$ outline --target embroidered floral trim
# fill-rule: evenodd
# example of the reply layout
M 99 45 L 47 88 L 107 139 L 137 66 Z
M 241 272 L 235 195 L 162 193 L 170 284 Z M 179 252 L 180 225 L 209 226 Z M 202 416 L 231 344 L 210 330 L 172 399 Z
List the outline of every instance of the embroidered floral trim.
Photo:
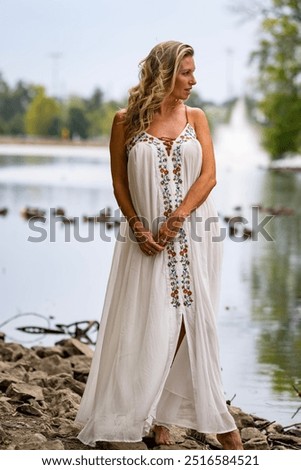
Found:
M 129 152 L 138 142 L 146 142 L 154 144 L 157 150 L 158 163 L 158 167 L 160 175 L 160 184 L 162 192 L 164 208 L 164 215 L 167 219 L 173 211 L 181 204 L 183 197 L 182 162 L 181 149 L 181 145 L 188 140 L 196 138 L 195 131 L 191 125 L 187 124 L 186 128 L 180 136 L 172 142 L 166 143 L 165 139 L 160 139 L 144 132 L 134 137 L 128 146 L 127 151 Z M 193 297 L 191 289 L 188 250 L 188 242 L 186 232 L 182 226 L 176 239 L 167 244 L 168 264 L 171 292 L 171 304 L 176 308 L 181 306 L 181 302 L 186 307 L 192 306 L 193 301 Z M 176 269 L 180 264 L 180 270 Z
M 162 152 L 163 146 L 161 145 L 157 146 L 158 152 L 158 164 L 161 177 L 161 184 L 163 188 L 162 195 L 163 193 L 164 215 L 166 218 L 180 205 L 183 199 L 182 161 L 181 150 L 181 145 L 185 142 L 195 137 L 194 129 L 189 125 L 187 125 L 184 133 L 177 138 L 170 147 L 162 140 L 166 150 Z M 171 291 L 171 304 L 176 308 L 181 306 L 181 296 L 184 307 L 190 307 L 193 301 L 190 283 L 190 277 L 188 251 L 188 243 L 186 233 L 182 226 L 175 241 L 169 243 L 167 249 Z M 172 179 L 174 183 L 174 197 L 172 197 L 171 191 L 169 174 L 173 175 Z M 181 270 L 180 279 L 177 267 L 180 263 Z M 171 165 L 168 164 L 171 159 Z

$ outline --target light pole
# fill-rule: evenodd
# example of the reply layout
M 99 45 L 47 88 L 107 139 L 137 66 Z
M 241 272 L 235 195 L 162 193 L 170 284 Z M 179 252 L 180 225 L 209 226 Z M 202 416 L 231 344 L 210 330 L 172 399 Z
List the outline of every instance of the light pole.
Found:
M 52 60 L 51 83 L 53 97 L 55 97 L 59 98 L 60 93 L 59 86 L 59 61 L 62 57 L 62 53 L 58 52 L 54 52 L 49 55 Z
M 234 52 L 232 48 L 227 48 L 226 51 L 226 77 L 227 91 L 228 99 L 230 100 L 234 97 L 233 76 L 233 56 Z

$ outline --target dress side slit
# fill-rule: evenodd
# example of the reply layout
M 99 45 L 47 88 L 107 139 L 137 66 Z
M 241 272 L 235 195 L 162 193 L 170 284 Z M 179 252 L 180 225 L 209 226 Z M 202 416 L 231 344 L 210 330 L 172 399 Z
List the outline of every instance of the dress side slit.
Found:
M 177 344 L 173 360 L 174 362 L 177 353 L 186 334 L 184 319 L 182 316 L 182 322 L 180 330 Z

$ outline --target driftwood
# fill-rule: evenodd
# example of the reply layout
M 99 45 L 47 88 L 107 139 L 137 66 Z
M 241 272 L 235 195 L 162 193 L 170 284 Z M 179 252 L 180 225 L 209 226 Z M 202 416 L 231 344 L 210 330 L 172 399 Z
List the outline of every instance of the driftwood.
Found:
M 16 327 L 16 330 L 28 334 L 45 336 L 48 335 L 63 335 L 80 340 L 84 343 L 94 345 L 96 341 L 96 334 L 99 328 L 99 323 L 95 320 L 87 320 L 75 322 L 68 324 L 64 324 L 58 323 L 53 326 L 51 326 L 50 318 L 40 314 L 32 312 L 20 313 L 4 321 L 0 326 L 2 328 L 8 324 L 13 322 L 21 317 L 27 318 L 34 317 L 44 320 L 47 326 L 39 326 L 31 325 Z M 95 340 L 90 336 L 94 334 Z
M 301 392 L 297 389 L 295 385 L 292 385 L 292 386 L 296 392 L 297 394 L 297 396 L 301 397 Z M 301 406 L 300 406 L 293 415 L 292 418 L 292 420 L 301 409 Z

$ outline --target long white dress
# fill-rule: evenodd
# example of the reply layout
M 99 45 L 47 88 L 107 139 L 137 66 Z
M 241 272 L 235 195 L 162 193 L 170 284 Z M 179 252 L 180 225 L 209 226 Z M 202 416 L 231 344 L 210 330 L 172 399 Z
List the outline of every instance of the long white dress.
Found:
M 155 256 L 147 256 L 142 253 L 126 221 L 121 224 L 119 237 L 116 242 L 96 346 L 88 379 L 76 420 L 84 425 L 78 437 L 83 443 L 93 446 L 96 441 L 119 441 L 138 442 L 146 435 L 154 423 L 187 427 L 205 433 L 222 433 L 236 429 L 235 422 L 228 410 L 222 386 L 216 323 L 216 313 L 218 305 L 222 246 L 219 236 L 219 225 L 217 213 L 210 195 L 184 224 L 176 240 L 169 243 L 164 251 Z M 160 223 L 180 204 L 188 190 L 200 174 L 202 162 L 202 149 L 192 126 L 188 122 L 181 133 L 174 141 L 170 150 L 163 140 L 144 132 L 136 136 L 128 147 L 128 174 L 131 197 L 137 213 L 156 232 Z M 186 334 L 174 360 L 182 319 L 185 325 Z

